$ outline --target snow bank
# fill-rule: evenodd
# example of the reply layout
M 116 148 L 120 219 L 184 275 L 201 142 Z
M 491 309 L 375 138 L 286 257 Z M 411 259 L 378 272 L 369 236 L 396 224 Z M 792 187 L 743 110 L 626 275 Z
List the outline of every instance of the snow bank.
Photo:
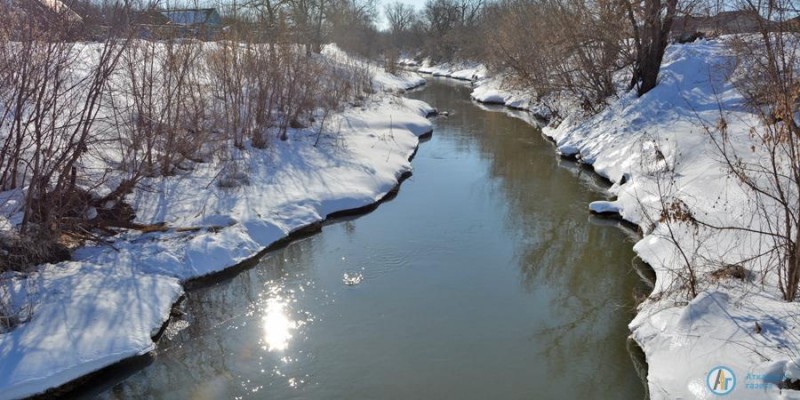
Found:
M 621 209 L 620 205 L 615 202 L 603 201 L 595 201 L 591 203 L 590 202 L 589 207 L 590 211 L 597 214 L 604 214 L 615 215 L 620 213 Z
M 373 86 L 383 91 L 409 90 L 425 85 L 425 79 L 413 72 L 407 71 L 402 71 L 398 72 L 398 75 L 393 75 L 379 70 L 373 77 Z
M 171 235 L 170 240 L 148 243 L 144 249 L 135 242 L 133 249 L 148 272 L 170 275 L 184 280 L 219 271 L 250 257 L 273 242 L 306 225 L 323 220 L 328 215 L 338 211 L 363 207 L 379 200 L 396 186 L 401 175 L 411 170 L 409 158 L 416 148 L 419 137 L 431 131 L 431 124 L 424 116 L 430 108 L 417 101 L 391 96 L 373 101 L 362 108 L 349 110 L 326 123 L 334 132 L 322 138 L 320 146 L 312 146 L 317 134 L 313 130 L 293 132 L 291 140 L 274 144 L 268 151 L 250 150 L 237 155 L 239 168 L 248 177 L 249 183 L 233 189 L 221 188 L 213 183 L 219 169 L 212 165 L 198 165 L 191 175 L 179 178 L 154 179 L 143 182 L 143 186 L 152 189 L 137 191 L 127 199 L 137 211 L 137 221 L 144 223 L 166 222 L 168 226 L 211 228 L 219 225 L 226 226 L 224 230 L 209 229 L 184 237 L 177 233 Z M 113 264 L 124 251 L 93 253 L 92 248 L 85 248 L 77 254 L 85 260 L 96 260 L 105 264 Z
M 147 353 L 154 348 L 152 338 L 167 319 L 172 305 L 183 292 L 179 280 L 162 275 L 144 273 L 133 254 L 125 252 L 124 258 L 120 256 L 117 263 L 104 265 L 87 262 L 71 262 L 47 266 L 30 278 L 28 282 L 18 280 L 14 283 L 19 289 L 23 285 L 36 292 L 36 301 L 32 319 L 9 333 L 0 335 L 0 398 L 7 399 L 28 396 L 70 381 L 126 358 Z
M 435 76 L 446 77 L 468 81 L 478 81 L 486 78 L 488 74 L 488 70 L 484 65 L 474 62 L 448 63 L 431 65 L 429 60 L 425 60 L 420 68 L 417 69 L 418 72 L 428 74 Z
M 510 89 L 506 88 L 505 76 L 501 74 L 499 75 L 487 78 L 478 82 L 476 87 L 471 94 L 471 98 L 481 103 L 488 104 L 499 104 L 516 110 L 529 111 L 539 118 L 547 120 L 551 118 L 552 114 L 549 107 L 543 103 L 536 101 L 530 93 L 522 90 Z
M 0 400 L 34 395 L 133 356 L 148 353 L 154 346 L 151 338 L 168 318 L 171 306 L 182 293 L 181 282 L 223 270 L 253 256 L 274 242 L 307 225 L 323 220 L 330 214 L 375 203 L 388 194 L 411 169 L 409 158 L 419 143 L 418 137 L 430 133 L 433 125 L 424 117 L 434 109 L 425 103 L 382 93 L 366 100 L 364 104 L 328 118 L 318 145 L 314 147 L 320 126 L 290 132 L 288 141 L 271 143 L 269 150 L 248 149 L 233 155 L 233 164 L 196 163 L 189 174 L 147 179 L 127 199 L 137 212 L 137 223 L 165 222 L 169 227 L 185 227 L 193 230 L 141 234 L 130 232 L 116 237 L 111 245 L 89 245 L 75 251 L 73 261 L 43 266 L 34 275 L 12 277 L 8 295 L 17 303 L 28 293 L 34 305 L 31 319 L 9 333 L 0 335 Z M 373 79 L 377 90 L 397 91 L 420 83 L 417 76 L 393 77 L 378 71 Z M 214 182 L 223 174 L 248 177 L 236 187 L 221 187 Z
M 510 97 L 510 94 L 494 88 L 484 85 L 486 86 L 481 86 L 473 90 L 471 97 L 476 100 L 482 103 L 491 104 L 495 104 L 506 105 L 506 99 Z
M 655 289 L 630 325 L 632 336 L 644 350 L 649 365 L 648 382 L 651 399 L 695 398 L 707 399 L 716 397 L 706 380 L 716 367 L 726 367 L 735 375 L 736 383 L 731 398 L 799 398 L 800 393 L 780 389 L 777 384 L 787 377 L 796 377 L 800 340 L 796 334 L 800 325 L 797 304 L 783 302 L 773 279 L 754 279 L 763 272 L 754 266 L 747 266 L 748 278 L 743 280 L 717 275 L 719 265 L 756 254 L 759 250 L 746 234 L 695 229 L 674 225 L 672 232 L 659 218 L 660 194 L 679 197 L 688 203 L 694 213 L 722 225 L 737 224 L 754 215 L 747 208 L 747 200 L 736 182 L 728 177 L 702 124 L 715 125 L 720 116 L 719 104 L 729 124 L 729 134 L 745 148 L 749 147 L 749 128 L 759 124 L 759 119 L 742 106 L 744 100 L 728 79 L 735 64 L 733 56 L 722 41 L 669 46 L 664 58 L 659 85 L 640 99 L 633 93 L 626 94 L 592 118 L 568 117 L 556 128 L 545 128 L 544 133 L 555 140 L 560 152 L 577 155 L 598 173 L 615 183 L 610 191 L 618 196 L 615 202 L 595 202 L 589 207 L 596 212 L 613 212 L 638 225 L 645 234 L 634 248 L 637 254 L 654 269 L 657 277 Z M 685 262 L 669 238 L 673 233 L 685 248 L 698 254 L 690 259 L 697 272 L 700 294 L 687 302 L 687 291 L 680 287 L 678 276 L 685 273 Z M 657 177 L 663 171 L 674 171 L 673 180 L 667 183 Z
M 617 215 L 639 226 L 644 234 L 633 250 L 656 271 L 656 284 L 651 296 L 639 306 L 638 314 L 629 325 L 633 337 L 645 352 L 649 368 L 647 378 L 651 399 L 716 398 L 707 381 L 719 367 L 729 368 L 736 380 L 731 399 L 800 398 L 799 392 L 780 388 L 781 381 L 800 379 L 800 316 L 797 304 L 783 302 L 773 275 L 762 278 L 764 266 L 746 264 L 743 278 L 726 275 L 724 265 L 754 256 L 761 251 L 757 239 L 741 232 L 721 232 L 660 222 L 661 195 L 682 199 L 697 216 L 721 225 L 760 224 L 739 185 L 726 172 L 704 126 L 716 126 L 722 112 L 727 121 L 728 133 L 744 157 L 760 157 L 750 150 L 750 129 L 761 123 L 758 117 L 744 107 L 744 100 L 730 80 L 737 62 L 723 40 L 668 46 L 657 87 L 640 98 L 633 92 L 623 94 L 597 115 L 586 118 L 571 98 L 547 98 L 568 116 L 556 127 L 545 127 L 542 132 L 554 140 L 559 154 L 581 160 L 614 184 L 609 191 L 617 197 L 614 201 L 595 201 L 588 206 L 592 213 Z M 480 103 L 499 104 L 522 111 L 506 110 L 509 115 L 537 124 L 530 114 L 549 119 L 550 108 L 521 91 L 506 89 L 503 74 L 480 80 L 470 96 Z M 700 291 L 691 301 L 678 276 L 685 275 L 685 262 L 670 237 L 694 253 L 690 261 L 696 270 Z M 421 68 L 421 72 L 452 76 L 449 65 Z
M 420 64 L 417 61 L 412 58 L 405 57 L 401 57 L 397 62 L 398 65 L 409 67 L 416 67 Z
M 444 77 L 473 82 L 475 86 L 470 98 L 480 103 L 502 105 L 515 110 L 528 111 L 534 114 L 537 118 L 546 120 L 550 119 L 552 114 L 550 108 L 541 102 L 537 102 L 528 91 L 507 88 L 506 82 L 506 76 L 502 74 L 490 76 L 487 68 L 482 64 L 472 62 L 458 63 L 447 63 L 431 65 L 429 60 L 426 60 L 417 72 L 440 77 Z
M 366 60 L 356 58 L 348 54 L 339 48 L 334 44 L 330 44 L 323 47 L 322 54 L 327 57 L 345 64 L 351 64 L 359 66 L 369 70 L 372 74 L 372 83 L 374 88 L 379 91 L 387 91 L 391 92 L 408 90 L 419 87 L 425 84 L 425 79 L 418 74 L 410 71 L 401 71 L 396 74 L 391 74 Z M 407 62 L 413 62 L 413 60 L 407 59 L 403 59 L 397 64 L 412 66 Z
M 488 69 L 482 64 L 473 62 L 453 63 L 447 63 L 432 65 L 429 60 L 425 60 L 422 66 L 418 68 L 417 72 L 440 77 L 445 77 L 472 82 L 475 86 L 470 98 L 484 104 L 503 105 L 512 109 L 531 112 L 538 119 L 549 120 L 552 115 L 550 108 L 542 102 L 536 101 L 528 91 L 514 89 L 510 89 L 506 83 L 507 78 L 504 74 L 490 75 Z M 571 104 L 566 103 L 561 99 L 556 99 L 559 106 L 565 105 L 570 108 Z

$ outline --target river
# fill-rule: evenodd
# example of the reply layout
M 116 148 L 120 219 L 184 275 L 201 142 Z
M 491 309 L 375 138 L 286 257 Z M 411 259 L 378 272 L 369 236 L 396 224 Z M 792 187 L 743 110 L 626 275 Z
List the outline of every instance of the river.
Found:
M 188 291 L 183 307 L 185 315 L 170 324 L 148 365 L 114 378 L 83 394 L 87 397 L 115 398 L 270 399 L 642 399 L 646 393 L 627 346 L 627 324 L 634 316 L 634 294 L 642 283 L 630 264 L 634 255 L 629 234 L 609 221 L 589 216 L 587 203 L 604 198 L 601 181 L 572 162 L 560 160 L 539 131 L 500 108 L 480 107 L 469 100 L 467 84 L 432 78 L 425 89 L 408 94 L 449 112 L 449 116 L 435 118 L 433 138 L 422 144 L 413 162 L 414 175 L 403 183 L 398 196 L 367 215 L 325 225 L 322 232 L 266 254 L 255 266 L 214 284 Z

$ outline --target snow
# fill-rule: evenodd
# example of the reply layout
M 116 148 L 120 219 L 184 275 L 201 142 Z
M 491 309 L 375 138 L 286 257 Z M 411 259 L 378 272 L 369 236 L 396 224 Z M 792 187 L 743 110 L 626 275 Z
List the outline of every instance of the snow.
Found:
M 158 189 L 137 191 L 128 199 L 137 212 L 137 221 L 144 223 L 166 222 L 168 226 L 209 228 L 216 225 L 228 226 L 220 232 L 207 230 L 185 237 L 177 233 L 171 235 L 171 240 L 149 244 L 145 250 L 136 245 L 134 250 L 149 272 L 167 274 L 184 280 L 216 272 L 248 258 L 273 242 L 302 227 L 324 219 L 328 215 L 337 211 L 362 207 L 376 202 L 394 188 L 401 175 L 411 170 L 408 159 L 418 144 L 418 136 L 431 132 L 430 122 L 424 118 L 427 109 L 418 102 L 396 97 L 385 97 L 362 108 L 349 110 L 330 121 L 329 126 L 342 127 L 338 137 L 325 138 L 321 146 L 312 147 L 316 132 L 296 132 L 289 141 L 277 144 L 267 152 L 252 150 L 240 154 L 240 169 L 247 172 L 250 183 L 233 189 L 220 188 L 212 183 L 218 169 L 211 165 L 199 165 L 191 175 L 178 179 L 162 178 L 145 181 L 142 186 Z M 90 246 L 78 252 L 79 257 L 112 265 L 125 250 L 96 255 Z
M 292 132 L 290 141 L 277 143 L 267 152 L 252 150 L 234 155 L 250 183 L 229 189 L 211 184 L 219 169 L 213 165 L 197 165 L 190 175 L 150 180 L 127 199 L 136 207 L 138 222 L 166 222 L 169 226 L 198 227 L 199 231 L 120 235 L 111 246 L 88 246 L 77 251 L 73 262 L 45 266 L 29 276 L 14 276 L 4 295 L 16 298 L 31 292 L 36 300 L 31 319 L 0 338 L 0 399 L 31 395 L 126 358 L 152 350 L 151 336 L 168 316 L 170 306 L 182 293 L 180 282 L 225 269 L 253 255 L 275 241 L 334 212 L 371 204 L 386 195 L 411 168 L 408 159 L 431 124 L 423 117 L 433 110 L 430 106 L 385 93 L 409 88 L 420 82 L 413 74 L 397 78 L 376 70 L 373 82 L 380 94 L 359 107 L 334 116 L 326 125 L 339 127 L 323 137 L 321 145 L 314 148 L 315 128 Z M 781 389 L 775 384 L 785 378 L 800 378 L 798 304 L 783 302 L 772 277 L 757 279 L 713 278 L 720 263 L 737 262 L 756 251 L 752 237 L 734 232 L 714 232 L 659 221 L 661 194 L 682 199 L 700 216 L 723 223 L 740 223 L 753 217 L 740 187 L 722 169 L 702 124 L 716 124 L 721 109 L 729 123 L 729 133 L 737 145 L 749 145 L 749 129 L 761 122 L 743 107 L 743 99 L 729 80 L 736 61 L 722 40 L 670 46 L 666 52 L 658 87 L 640 98 L 633 93 L 623 93 L 599 114 L 585 118 L 576 108 L 557 126 L 544 129 L 562 155 L 575 156 L 615 184 L 609 190 L 617 199 L 591 203 L 591 211 L 617 214 L 640 227 L 644 234 L 633 250 L 656 271 L 656 286 L 629 326 L 632 336 L 645 352 L 649 366 L 647 380 L 652 399 L 715 398 L 705 381 L 710 370 L 720 365 L 735 372 L 738 384 L 731 398 L 800 398 L 797 392 Z M 497 103 L 546 116 L 549 108 L 520 92 L 503 89 L 502 77 L 487 78 L 485 68 L 475 64 L 432 66 L 426 61 L 418 72 L 478 81 L 473 97 L 478 101 Z M 685 262 L 669 238 L 674 235 L 679 243 L 697 253 L 691 260 L 696 269 L 700 291 L 692 300 L 679 285 Z M 13 202 L 20 194 L 7 193 L 8 199 L 4 225 L 14 225 Z M 759 265 L 745 265 L 749 276 L 763 276 Z M 662 180 L 666 171 L 673 173 L 667 183 Z
M 414 72 L 400 71 L 397 75 L 387 74 L 389 73 L 376 74 L 373 78 L 373 86 L 382 90 L 410 90 L 424 85 L 426 80 Z
M 2 192 L 0 192 L 0 219 L 0 232 L 12 230 L 11 229 L 15 226 L 21 223 L 23 218 L 22 210 L 22 206 L 24 198 L 24 192 L 20 189 Z
M 401 57 L 397 62 L 398 65 L 410 67 L 416 67 L 420 64 L 417 61 L 412 58 L 406 57 Z
M 589 208 L 593 213 L 602 214 L 621 214 L 622 210 L 621 206 L 617 202 L 601 201 L 595 201 L 589 204 Z
M 745 226 L 761 223 L 739 184 L 728 175 L 705 127 L 714 127 L 722 114 L 728 123 L 728 135 L 743 156 L 755 159 L 761 155 L 749 150 L 753 142 L 748 132 L 761 124 L 759 117 L 744 107 L 745 101 L 731 81 L 738 76 L 747 79 L 747 71 L 735 71 L 736 60 L 723 39 L 668 46 L 657 87 L 640 98 L 633 92 L 623 92 L 598 114 L 588 116 L 570 99 L 557 96 L 537 100 L 523 91 L 508 89 L 502 73 L 479 80 L 470 97 L 481 103 L 501 104 L 521 111 L 507 111 L 511 115 L 538 125 L 537 119 L 519 115 L 523 113 L 550 119 L 552 104 L 566 117 L 543 129 L 544 134 L 554 140 L 559 154 L 579 159 L 614 184 L 609 190 L 616 200 L 591 202 L 590 212 L 618 215 L 639 226 L 644 235 L 633 247 L 638 256 L 653 268 L 657 277 L 653 293 L 638 307 L 638 314 L 629 325 L 631 336 L 645 352 L 648 365 L 647 381 L 651 399 L 716 399 L 706 381 L 711 370 L 721 365 L 733 371 L 737 380 L 731 399 L 800 398 L 800 393 L 778 387 L 784 379 L 800 379 L 800 338 L 796 335 L 800 325 L 797 303 L 783 302 L 774 275 L 767 272 L 768 265 L 743 261 L 760 252 L 758 237 L 738 231 L 720 231 L 660 221 L 661 196 L 683 200 L 694 214 L 719 225 Z M 686 263 L 671 238 L 692 252 L 690 261 L 698 278 L 698 295 L 690 299 L 683 284 Z M 721 265 L 743 263 L 747 276 L 745 280 L 718 275 Z M 426 66 L 420 72 L 450 76 L 452 66 Z
M 413 72 L 409 71 L 399 71 L 396 75 L 388 73 L 378 68 L 374 65 L 365 60 L 358 59 L 345 53 L 334 44 L 332 45 L 326 45 L 323 49 L 322 54 L 331 59 L 347 64 L 351 64 L 367 68 L 372 72 L 372 82 L 375 89 L 381 91 L 401 91 L 410 90 L 421 86 L 425 84 L 425 79 Z M 408 63 L 414 60 L 402 59 L 397 63 L 401 65 L 414 66 Z
M 82 262 L 71 262 L 48 266 L 27 279 L 37 295 L 33 318 L 9 333 L 0 336 L 0 398 L 18 398 L 38 393 L 45 389 L 67 382 L 126 358 L 147 353 L 154 348 L 151 338 L 166 320 L 172 305 L 183 292 L 179 280 L 162 275 L 142 273 L 134 259 L 120 259 L 118 264 L 106 265 Z M 18 279 L 14 285 L 23 285 Z
M 431 65 L 429 60 L 426 60 L 421 67 L 417 68 L 417 72 L 440 77 L 444 77 L 473 82 L 475 87 L 470 97 L 480 103 L 502 105 L 516 110 L 529 111 L 540 118 L 549 119 L 551 115 L 550 108 L 541 102 L 537 102 L 527 91 L 508 88 L 507 77 L 503 74 L 491 75 L 485 65 L 473 62 L 447 63 Z
M 515 110 L 527 111 L 542 119 L 551 119 L 552 113 L 549 106 L 541 101 L 537 101 L 530 93 L 523 90 L 509 88 L 507 81 L 507 77 L 503 74 L 497 74 L 499 75 L 487 77 L 482 80 L 477 82 L 477 86 L 471 94 L 471 98 L 478 102 L 488 104 L 499 104 Z M 555 98 L 560 107 L 565 105 L 563 100 Z M 567 103 L 565 108 L 569 108 L 572 106 Z
M 0 400 L 34 395 L 130 357 L 147 353 L 153 349 L 152 337 L 167 319 L 172 305 L 183 293 L 181 282 L 227 269 L 253 256 L 276 241 L 335 212 L 362 207 L 379 201 L 397 185 L 401 176 L 411 171 L 410 158 L 419 143 L 419 136 L 430 133 L 433 125 L 424 117 L 435 109 L 424 103 L 392 94 L 425 82 L 414 73 L 396 77 L 374 69 L 373 80 L 376 93 L 361 104 L 328 118 L 318 146 L 314 146 L 320 126 L 291 131 L 286 142 L 275 141 L 268 150 L 248 149 L 231 155 L 239 172 L 246 171 L 247 182 L 234 187 L 221 187 L 214 182 L 223 167 L 214 162 L 194 164 L 190 174 L 146 179 L 126 200 L 136 209 L 136 223 L 164 223 L 171 227 L 187 227 L 195 230 L 147 233 L 129 232 L 115 237 L 112 244 L 87 245 L 75 251 L 71 262 L 40 266 L 36 273 L 4 276 L 7 283 L 0 291 L 14 305 L 29 300 L 33 306 L 30 319 L 8 333 L 0 334 Z M 10 208 L 0 220 L 6 226 L 14 226 L 16 215 Z M 2 193 L 8 198 L 3 207 L 12 207 L 18 193 Z M 328 48 L 328 57 L 337 57 L 337 50 Z
M 615 183 L 609 190 L 618 197 L 614 202 L 598 201 L 590 205 L 591 211 L 616 213 L 639 226 L 645 236 L 633 247 L 637 254 L 656 271 L 655 291 L 639 307 L 638 314 L 629 326 L 633 337 L 645 352 L 649 368 L 647 379 L 652 399 L 694 398 L 705 399 L 716 397 L 706 385 L 707 374 L 716 366 L 726 366 L 735 373 L 738 383 L 732 398 L 800 398 L 800 393 L 781 389 L 775 384 L 797 373 L 797 352 L 800 342 L 795 333 L 800 326 L 796 303 L 783 302 L 772 278 L 751 282 L 728 278 L 715 279 L 712 274 L 722 263 L 739 261 L 758 252 L 753 237 L 740 233 L 695 229 L 659 221 L 660 194 L 679 198 L 687 203 L 695 214 L 724 225 L 740 223 L 753 215 L 738 184 L 728 177 L 702 124 L 714 126 L 720 117 L 718 102 L 729 124 L 729 134 L 744 147 L 749 143 L 748 129 L 760 123 L 756 115 L 743 109 L 744 100 L 730 81 L 735 63 L 723 40 L 668 46 L 658 86 L 640 98 L 633 93 L 624 94 L 596 116 L 584 118 L 577 113 L 567 117 L 558 127 L 546 127 L 543 132 L 554 140 L 560 153 L 578 156 L 599 174 Z M 670 239 L 670 226 L 679 243 L 698 252 L 690 261 L 697 271 L 700 293 L 689 301 L 678 276 L 685 271 L 685 262 Z M 762 270 L 756 265 L 746 265 L 749 274 L 761 276 Z M 674 171 L 669 182 L 662 180 L 668 171 Z
M 559 154 L 565 157 L 575 157 L 579 155 L 581 150 L 577 147 L 573 145 L 567 144 L 564 145 L 562 145 L 558 146 L 557 150 Z
M 491 88 L 487 86 L 482 86 L 477 88 L 471 93 L 471 97 L 476 100 L 482 103 L 491 104 L 497 104 L 506 105 L 506 98 L 510 96 L 508 94 L 496 89 Z
M 417 70 L 417 72 L 440 77 L 446 77 L 468 81 L 478 81 L 486 78 L 488 71 L 486 67 L 479 63 L 470 62 L 450 63 L 431 65 L 430 60 L 425 60 Z

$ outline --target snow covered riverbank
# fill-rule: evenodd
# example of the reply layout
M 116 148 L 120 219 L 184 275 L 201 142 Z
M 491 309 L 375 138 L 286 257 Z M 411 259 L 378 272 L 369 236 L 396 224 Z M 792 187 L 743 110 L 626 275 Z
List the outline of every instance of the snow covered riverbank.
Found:
M 275 143 L 267 152 L 252 148 L 235 155 L 236 163 L 224 169 L 210 163 L 195 165 L 193 171 L 173 178 L 150 178 L 127 199 L 137 211 L 137 221 L 192 229 L 142 234 L 129 232 L 116 238 L 112 245 L 87 246 L 77 251 L 72 262 L 43 266 L 39 272 L 12 280 L 14 299 L 34 298 L 33 318 L 0 338 L 0 398 L 14 398 L 38 393 L 124 359 L 152 350 L 152 337 L 167 318 L 172 304 L 182 294 L 182 282 L 226 269 L 258 253 L 263 248 L 338 211 L 364 207 L 385 197 L 410 170 L 409 157 L 432 125 L 423 117 L 433 110 L 422 103 L 383 93 L 325 121 L 329 128 L 315 147 L 317 131 L 313 128 L 291 132 L 289 141 Z M 780 388 L 781 381 L 798 379 L 798 304 L 783 302 L 771 277 L 749 264 L 743 279 L 718 273 L 720 264 L 733 263 L 756 251 L 749 236 L 677 229 L 679 243 L 693 250 L 700 291 L 690 300 L 681 282 L 684 265 L 660 215 L 664 193 L 685 200 L 697 214 L 725 223 L 746 219 L 748 210 L 736 182 L 728 178 L 703 127 L 717 123 L 721 109 L 729 123 L 729 132 L 746 149 L 749 129 L 761 122 L 743 107 L 743 99 L 728 79 L 734 60 L 722 42 L 703 42 L 668 47 L 659 87 L 641 98 L 626 93 L 595 116 L 567 115 L 558 127 L 546 127 L 543 132 L 555 141 L 561 154 L 578 158 L 614 183 L 615 201 L 592 203 L 592 210 L 618 213 L 645 233 L 634 249 L 657 273 L 656 287 L 630 325 L 633 338 L 642 346 L 649 363 L 648 383 L 652 398 L 714 398 L 706 379 L 719 367 L 724 367 L 738 379 L 732 398 L 796 398 L 798 393 Z M 537 106 L 521 93 L 505 91 L 488 79 L 472 93 L 474 99 L 535 111 Z M 419 78 L 406 79 L 380 75 L 373 82 L 380 89 L 405 89 L 420 85 Z M 227 185 L 213 184 L 222 173 Z M 669 173 L 667 186 L 661 179 Z
M 430 65 L 426 62 L 420 67 L 406 63 L 408 67 L 420 73 L 432 75 L 436 77 L 443 77 L 472 82 L 476 86 L 471 94 L 471 98 L 483 104 L 503 105 L 516 110 L 529 111 L 539 118 L 548 119 L 552 114 L 547 106 L 531 98 L 530 93 L 523 90 L 510 89 L 505 86 L 503 76 L 492 76 L 484 65 L 476 63 L 450 63 L 435 65 Z
M 486 67 L 478 63 L 450 63 L 435 65 L 431 65 L 429 61 L 426 60 L 423 64 L 416 69 L 417 72 L 432 75 L 438 77 L 446 77 L 466 81 L 477 81 L 486 78 L 488 73 Z
M 581 160 L 614 184 L 610 190 L 618 199 L 589 205 L 594 212 L 615 213 L 642 229 L 643 235 L 633 250 L 655 270 L 657 280 L 652 294 L 639 306 L 636 318 L 630 324 L 631 335 L 645 352 L 649 367 L 647 378 L 651 399 L 715 398 L 721 389 L 712 386 L 722 366 L 732 398 L 800 398 L 800 393 L 784 387 L 800 378 L 800 340 L 797 335 L 800 324 L 798 303 L 783 301 L 769 263 L 745 261 L 763 251 L 763 239 L 742 231 L 723 231 L 666 222 L 662 217 L 664 199 L 684 201 L 696 216 L 720 226 L 754 226 L 761 222 L 736 179 L 730 177 L 709 134 L 724 116 L 731 141 L 747 159 L 763 158 L 749 133 L 763 124 L 757 115 L 744 106 L 745 101 L 732 82 L 737 76 L 735 59 L 724 39 L 669 46 L 665 55 L 658 87 L 640 98 L 634 92 L 622 94 L 597 115 L 585 117 L 579 112 L 566 113 L 558 127 L 545 127 L 542 132 L 555 141 L 559 154 Z M 477 101 L 524 109 L 543 116 L 549 110 L 526 97 L 524 92 L 503 89 L 500 77 L 480 81 L 471 96 Z M 698 296 L 690 298 L 686 288 L 687 258 L 697 277 Z
M 30 320 L 0 336 L 0 400 L 33 395 L 62 385 L 117 362 L 153 350 L 153 337 L 168 318 L 173 304 L 183 293 L 182 282 L 224 270 L 254 256 L 271 244 L 336 212 L 364 207 L 382 200 L 411 170 L 410 160 L 422 136 L 431 133 L 432 125 L 425 117 L 434 111 L 429 105 L 391 93 L 422 85 L 425 81 L 412 73 L 399 78 L 378 71 L 372 80 L 377 94 L 339 114 L 327 117 L 326 128 L 317 145 L 318 126 L 291 131 L 288 141 L 276 142 L 266 150 L 248 148 L 236 155 L 236 163 L 199 163 L 188 173 L 172 177 L 147 178 L 127 199 L 136 211 L 136 223 L 165 223 L 170 227 L 188 227 L 192 229 L 148 233 L 130 232 L 116 236 L 111 244 L 88 245 L 75 251 L 72 261 L 41 266 L 37 272 L 9 279 L 11 303 L 22 308 L 28 300 L 33 306 Z M 229 185 L 216 184 L 221 173 Z
M 555 129 L 545 128 L 544 133 L 554 139 L 561 153 L 577 156 L 615 184 L 610 189 L 618 198 L 610 204 L 592 204 L 593 209 L 616 209 L 623 218 L 639 226 L 645 236 L 633 247 L 637 254 L 656 271 L 656 284 L 652 294 L 639 308 L 637 317 L 630 324 L 632 336 L 645 352 L 649 366 L 648 383 L 652 399 L 716 397 L 708 380 L 718 366 L 727 367 L 738 382 L 731 393 L 733 398 L 799 398 L 800 393 L 780 388 L 784 381 L 798 380 L 798 304 L 783 301 L 768 265 L 741 262 L 762 252 L 763 240 L 740 231 L 721 231 L 700 227 L 693 229 L 685 225 L 666 222 L 659 216 L 664 208 L 663 199 L 678 199 L 687 203 L 695 215 L 723 226 L 753 226 L 758 223 L 750 204 L 737 181 L 731 178 L 705 128 L 715 127 L 722 116 L 729 123 L 728 132 L 745 155 L 759 157 L 749 133 L 762 123 L 757 115 L 746 108 L 744 99 L 733 84 L 735 59 L 723 40 L 669 46 L 663 62 L 659 85 L 640 99 L 628 92 L 597 115 L 587 119 L 568 118 Z M 685 285 L 686 264 L 682 252 L 686 253 L 699 280 L 697 297 L 688 300 Z M 722 266 L 741 264 L 746 271 L 744 279 L 726 276 Z

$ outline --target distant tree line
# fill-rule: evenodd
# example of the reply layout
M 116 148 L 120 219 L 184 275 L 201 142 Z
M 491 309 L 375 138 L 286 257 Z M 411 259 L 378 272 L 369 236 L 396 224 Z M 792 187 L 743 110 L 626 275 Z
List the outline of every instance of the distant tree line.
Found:
M 520 86 L 532 89 L 538 99 L 557 91 L 566 91 L 579 97 L 587 108 L 594 108 L 615 92 L 611 75 L 624 68 L 631 69 L 630 87 L 643 94 L 655 87 L 663 54 L 668 42 L 671 25 L 678 11 L 677 0 L 620 1 L 616 0 L 585 1 L 580 0 L 428 0 L 420 11 L 398 2 L 387 5 L 384 11 L 388 24 L 389 46 L 399 52 L 424 55 L 435 62 L 465 60 L 482 61 L 497 71 L 509 72 Z

